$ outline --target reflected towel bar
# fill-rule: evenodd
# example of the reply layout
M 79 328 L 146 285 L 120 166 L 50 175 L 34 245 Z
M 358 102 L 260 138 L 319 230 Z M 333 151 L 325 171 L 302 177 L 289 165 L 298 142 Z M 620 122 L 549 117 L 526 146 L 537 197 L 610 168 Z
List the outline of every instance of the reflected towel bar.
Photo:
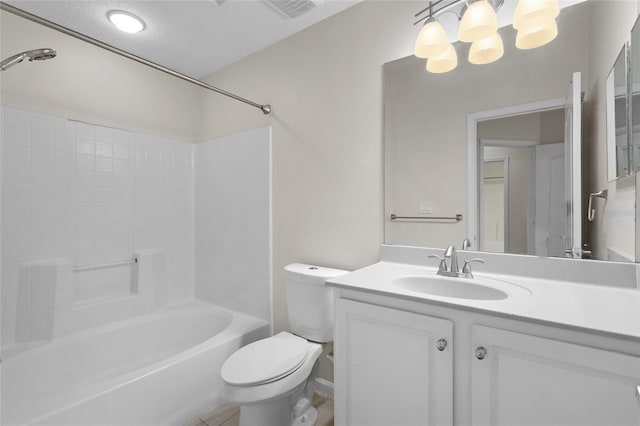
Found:
M 458 222 L 463 220 L 463 214 L 457 214 L 454 216 L 446 216 L 442 217 L 434 216 L 398 216 L 395 214 L 390 214 L 390 221 L 401 220 L 438 220 L 436 221 L 443 220 L 450 220 Z
M 137 257 L 127 260 L 117 262 L 101 264 L 91 265 L 86 265 L 74 267 L 72 271 L 82 271 L 98 269 L 121 266 L 133 263 L 137 263 L 138 261 Z

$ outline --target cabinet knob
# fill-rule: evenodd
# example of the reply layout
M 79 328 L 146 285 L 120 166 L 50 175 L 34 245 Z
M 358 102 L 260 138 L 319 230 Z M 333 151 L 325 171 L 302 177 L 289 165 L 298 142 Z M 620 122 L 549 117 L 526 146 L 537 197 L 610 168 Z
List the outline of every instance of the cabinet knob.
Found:
M 439 351 L 444 351 L 448 344 L 446 339 L 442 338 L 436 342 L 436 346 Z
M 476 348 L 475 353 L 476 358 L 480 360 L 482 360 L 486 357 L 487 353 L 487 351 L 484 347 L 480 346 L 481 347 Z

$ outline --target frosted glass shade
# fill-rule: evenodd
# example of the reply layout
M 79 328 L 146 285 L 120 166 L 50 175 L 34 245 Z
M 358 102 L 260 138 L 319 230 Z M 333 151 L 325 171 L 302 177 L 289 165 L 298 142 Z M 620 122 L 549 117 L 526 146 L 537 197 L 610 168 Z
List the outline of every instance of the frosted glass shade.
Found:
M 439 55 L 434 56 L 430 57 L 427 61 L 426 68 L 428 72 L 435 73 L 444 73 L 452 70 L 456 68 L 457 64 L 457 54 L 452 44 L 449 44 L 445 52 Z
M 516 39 L 516 47 L 520 49 L 531 49 L 543 46 L 555 39 L 558 34 L 558 27 L 555 19 L 551 18 L 549 19 L 539 19 L 535 22 L 526 24 L 528 25 L 517 32 Z
M 421 58 L 428 58 L 442 53 L 446 50 L 449 43 L 445 30 L 439 22 L 435 21 L 432 21 L 425 24 L 422 28 L 417 37 L 414 49 L 414 56 Z
M 504 52 L 503 42 L 499 34 L 496 32 L 488 37 L 474 42 L 471 46 L 468 59 L 472 64 L 487 64 L 495 61 L 499 59 L 503 56 Z
M 557 17 L 559 13 L 559 0 L 519 0 L 514 13 L 513 23 L 513 27 L 518 30 L 523 29 L 533 23 L 540 19 L 553 19 Z
M 492 6 L 485 0 L 479 0 L 470 5 L 465 12 L 460 23 L 458 34 L 459 41 L 467 42 L 472 42 L 489 36 L 497 31 L 497 16 Z

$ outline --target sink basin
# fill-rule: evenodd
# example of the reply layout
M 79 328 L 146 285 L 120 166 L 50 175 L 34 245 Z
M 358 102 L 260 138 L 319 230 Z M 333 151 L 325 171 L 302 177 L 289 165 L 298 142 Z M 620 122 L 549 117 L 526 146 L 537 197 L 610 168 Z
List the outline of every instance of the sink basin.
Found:
M 403 289 L 416 292 L 437 296 L 462 299 L 487 300 L 499 300 L 508 298 L 508 293 L 502 290 L 489 285 L 485 279 L 473 278 L 451 278 L 435 275 L 431 276 L 405 276 L 396 278 L 392 280 L 392 284 Z

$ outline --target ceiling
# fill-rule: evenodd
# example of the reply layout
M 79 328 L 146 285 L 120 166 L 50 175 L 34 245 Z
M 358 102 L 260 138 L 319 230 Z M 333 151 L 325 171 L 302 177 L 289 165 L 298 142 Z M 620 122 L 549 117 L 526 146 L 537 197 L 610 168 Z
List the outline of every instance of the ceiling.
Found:
M 295 18 L 286 17 L 265 0 L 143 0 L 127 1 L 93 0 L 82 1 L 78 0 L 3 0 L 11 5 L 141 57 L 195 78 L 200 78 L 348 8 L 362 0 L 312 0 L 317 5 L 307 12 Z M 146 30 L 136 34 L 127 34 L 116 29 L 107 19 L 107 12 L 116 9 L 132 13 L 145 20 Z

